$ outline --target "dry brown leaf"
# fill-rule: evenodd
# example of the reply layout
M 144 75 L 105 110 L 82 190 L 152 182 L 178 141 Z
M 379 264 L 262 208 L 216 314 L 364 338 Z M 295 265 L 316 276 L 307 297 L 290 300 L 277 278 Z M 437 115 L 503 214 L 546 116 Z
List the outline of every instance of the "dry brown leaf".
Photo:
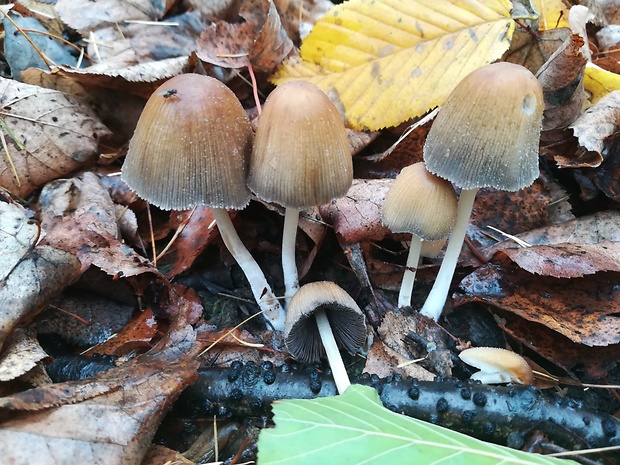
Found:
M 103 343 L 115 333 L 121 330 L 130 320 L 134 309 L 134 305 L 129 305 L 89 292 L 74 290 L 69 290 L 52 302 L 49 307 L 36 324 L 38 334 L 54 334 L 71 344 L 81 347 L 89 347 L 93 345 Z
M 159 22 L 109 24 L 90 33 L 90 42 L 87 51 L 91 59 L 93 72 L 111 71 L 143 63 L 188 56 L 196 49 L 196 42 L 204 28 L 198 11 L 189 11 Z
M 594 274 L 600 271 L 613 271 L 620 272 L 620 242 L 604 242 L 595 244 L 560 244 L 552 246 L 538 246 L 514 249 L 507 249 L 502 252 L 521 268 L 533 274 L 558 278 L 574 278 Z
M 26 196 L 40 185 L 69 173 L 94 160 L 98 149 L 98 141 L 110 133 L 90 108 L 85 105 L 79 98 L 59 92 L 0 78 L 0 116 L 15 138 L 15 140 L 3 130 L 3 137 L 7 140 L 8 156 L 3 150 L 0 159 L 0 184 L 16 196 Z M 19 148 L 19 144 L 23 145 L 23 149 Z
M 139 314 L 134 318 L 118 333 L 104 343 L 97 346 L 92 350 L 93 353 L 113 355 L 122 355 L 127 354 L 134 350 L 144 349 L 150 347 L 150 342 L 157 332 L 158 326 L 151 309 L 146 309 Z
M 170 225 L 171 229 L 178 229 L 186 220 L 187 224 L 179 235 L 174 244 L 174 260 L 172 268 L 168 271 L 167 276 L 170 279 L 191 267 L 197 257 L 204 251 L 205 247 L 219 236 L 210 207 L 198 206 L 195 211 L 173 212 L 170 217 Z M 191 218 L 187 221 L 187 217 L 191 214 Z
M 125 20 L 133 20 L 154 21 L 162 18 L 168 9 L 167 0 L 100 0 L 96 1 L 86 0 L 57 0 L 56 9 L 63 22 L 81 33 L 84 37 L 88 37 L 89 31 L 118 23 L 122 24 Z
M 591 381 L 598 382 L 607 376 L 608 370 L 616 368 L 617 362 L 620 358 L 620 344 L 603 347 L 589 347 L 572 341 L 561 334 L 541 324 L 534 323 L 509 312 L 493 309 L 498 315 L 498 325 L 510 335 L 525 346 L 530 348 L 543 357 L 570 373 L 579 374 L 583 371 L 589 374 Z
M 602 98 L 596 103 L 582 114 L 571 126 L 575 136 L 579 139 L 579 144 L 587 150 L 599 153 L 599 165 L 602 160 L 605 139 L 618 131 L 618 123 L 620 115 L 620 91 L 613 91 Z
M 382 207 L 387 193 L 393 180 L 385 179 L 361 180 L 356 178 L 345 196 L 335 200 L 328 204 L 320 207 L 321 216 L 329 223 L 333 225 L 335 231 L 350 243 L 382 239 L 391 232 L 382 224 Z
M 583 80 L 583 74 L 587 60 L 580 50 L 584 43 L 581 37 L 573 35 L 568 37 L 537 73 L 537 77 L 543 87 L 545 102 L 545 107 L 543 115 L 543 133 L 541 137 L 544 141 L 546 131 L 563 130 L 573 123 L 581 111 L 585 96 Z
M 178 308 L 170 331 L 151 353 L 138 357 L 122 367 L 114 368 L 91 379 L 57 384 L 35 389 L 0 399 L 0 409 L 9 409 L 14 411 L 0 412 L 0 442 L 3 446 L 3 459 L 11 463 L 38 464 L 61 463 L 140 463 L 163 416 L 180 392 L 197 377 L 197 354 L 204 349 L 204 344 L 196 342 L 196 333 L 185 319 L 187 308 L 185 300 L 177 296 L 167 304 Z
M 616 272 L 603 272 L 581 278 L 564 279 L 536 276 L 518 268 L 505 258 L 480 268 L 462 280 L 460 285 L 466 296 L 458 298 L 454 305 L 461 305 L 468 302 L 480 302 L 515 314 L 529 321 L 542 324 L 575 342 L 589 346 L 606 346 L 620 343 L 620 317 L 616 316 L 620 303 L 620 292 L 616 288 L 620 278 L 620 274 Z
M 242 17 L 244 21 L 235 23 L 223 21 L 219 21 L 213 24 L 202 33 L 197 43 L 197 55 L 204 61 L 227 68 L 238 68 L 245 67 L 250 64 L 260 71 L 272 71 L 289 54 L 293 47 L 292 42 L 282 26 L 278 12 L 273 1 L 253 0 L 243 0 L 236 6 L 238 15 Z
M 607 242 L 620 242 L 620 211 L 609 210 L 548 226 L 538 228 L 515 236 L 533 246 L 569 244 L 595 244 Z M 508 240 L 484 250 L 485 254 L 489 256 L 500 250 L 519 247 L 515 242 Z
M 39 200 L 42 213 L 42 226 L 47 232 L 46 243 L 76 254 L 82 263 L 83 271 L 93 264 L 110 275 L 133 276 L 147 272 L 158 273 L 151 263 L 119 240 L 119 231 L 115 208 L 107 190 L 103 187 L 96 175 L 88 171 L 77 177 L 48 184 L 42 191 Z
M 24 71 L 22 75 L 24 82 L 46 88 L 61 90 L 68 93 L 80 95 L 87 93 L 85 89 L 94 89 L 99 88 L 120 91 L 145 98 L 148 98 L 157 87 L 166 80 L 181 73 L 196 60 L 186 57 L 177 57 L 120 68 L 107 69 L 107 65 L 97 65 L 81 69 L 74 69 L 66 67 L 54 67 L 48 72 L 42 70 L 32 69 Z
M 399 374 L 422 380 L 432 381 L 435 377 L 435 375 L 421 366 L 417 363 L 408 363 L 413 360 L 408 359 L 401 354 L 392 349 L 380 341 L 375 340 L 372 345 L 366 357 L 366 361 L 363 372 L 376 375 L 382 378 Z
M 39 344 L 34 331 L 19 328 L 14 331 L 8 340 L 4 350 L 0 358 L 0 381 L 9 381 L 21 376 L 30 371 L 41 361 L 49 357 Z
M 3 258 L 0 267 L 0 347 L 16 325 L 32 318 L 51 300 L 78 277 L 79 263 L 73 255 L 49 246 L 34 245 L 38 234 L 38 227 L 30 222 L 23 208 L 13 204 L 0 203 L 0 254 Z

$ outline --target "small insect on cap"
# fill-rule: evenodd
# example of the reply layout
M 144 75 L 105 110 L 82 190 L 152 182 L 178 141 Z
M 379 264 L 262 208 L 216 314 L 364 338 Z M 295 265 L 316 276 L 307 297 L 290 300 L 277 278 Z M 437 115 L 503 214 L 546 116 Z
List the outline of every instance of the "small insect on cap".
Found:
M 151 95 L 140 117 L 129 147 L 122 171 L 122 178 L 140 197 L 161 208 L 183 210 L 198 205 L 208 205 L 213 207 L 240 209 L 245 207 L 249 201 L 249 192 L 246 186 L 246 176 L 253 135 L 247 115 L 233 92 L 218 80 L 206 76 L 194 74 L 183 74 L 166 81 Z
M 285 83 L 276 88 L 268 97 L 259 120 L 250 166 L 248 186 L 263 200 L 294 208 L 305 208 L 324 204 L 335 198 L 345 195 L 352 183 L 352 162 L 351 151 L 343 121 L 335 106 L 323 91 L 309 82 L 295 81 Z
M 424 160 L 430 172 L 449 180 L 463 189 L 487 187 L 510 191 L 516 191 L 531 184 L 538 176 L 538 159 L 541 124 L 544 105 L 542 87 L 534 75 L 524 67 L 510 63 L 502 62 L 482 67 L 467 75 L 450 94 L 441 108 L 429 132 L 424 148 Z
M 314 315 L 320 309 L 324 310 L 337 343 L 351 354 L 358 350 L 366 340 L 366 327 L 364 314 L 350 295 L 335 283 L 326 281 L 305 284 L 295 293 L 289 305 L 284 330 L 284 335 L 287 347 L 292 356 L 305 363 L 314 363 L 325 357 L 325 351 L 317 327 Z
M 412 233 L 427 241 L 434 241 L 447 237 L 454 226 L 457 210 L 457 199 L 455 191 L 449 182 L 430 173 L 426 169 L 424 163 L 420 162 L 404 168 L 396 178 L 386 196 L 383 211 L 383 223 L 394 233 Z

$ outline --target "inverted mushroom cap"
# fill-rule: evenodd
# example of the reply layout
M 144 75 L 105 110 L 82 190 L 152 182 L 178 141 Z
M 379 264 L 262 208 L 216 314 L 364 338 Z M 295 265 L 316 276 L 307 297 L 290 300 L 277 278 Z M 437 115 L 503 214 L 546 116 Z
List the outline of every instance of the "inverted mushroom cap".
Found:
M 330 324 L 337 344 L 352 354 L 362 346 L 366 339 L 366 325 L 364 315 L 352 297 L 335 283 L 326 281 L 306 284 L 299 289 L 291 300 L 288 308 L 284 331 L 286 345 L 291 355 L 304 363 L 314 363 L 325 357 L 325 351 L 318 332 L 314 315 L 320 308 L 324 311 Z
M 426 170 L 424 163 L 420 162 L 404 168 L 394 181 L 386 196 L 383 211 L 383 223 L 394 233 L 412 233 L 425 240 L 434 241 L 448 236 L 454 225 L 457 211 L 457 199 L 455 191 L 449 182 L 430 173 Z
M 544 105 L 542 87 L 534 75 L 524 67 L 510 63 L 501 62 L 485 66 L 474 71 L 465 77 L 450 94 L 441 108 L 429 132 L 424 148 L 424 158 L 428 170 L 464 189 L 487 187 L 510 191 L 515 191 L 532 184 L 538 175 L 538 159 L 541 124 Z
M 245 111 L 232 91 L 218 80 L 206 76 L 194 74 L 183 74 L 166 81 L 149 98 L 137 124 L 122 170 L 122 179 L 142 198 L 163 209 L 188 209 L 197 205 L 209 205 L 213 207 L 240 209 L 246 206 L 249 201 L 249 192 L 246 186 L 247 166 L 251 148 L 253 134 Z
M 514 352 L 505 349 L 486 347 L 478 347 L 464 350 L 459 354 L 459 358 L 470 365 L 480 369 L 481 371 L 473 374 L 471 378 L 480 380 L 487 383 L 493 383 L 516 382 L 523 384 L 532 384 L 534 380 L 534 376 L 531 368 L 524 358 Z
M 345 195 L 352 183 L 352 164 L 351 151 L 343 121 L 336 108 L 323 91 L 309 82 L 295 81 L 281 84 L 268 96 L 259 120 L 249 171 L 248 186 L 263 200 L 277 203 L 286 207 L 305 208 L 327 203 L 332 199 Z

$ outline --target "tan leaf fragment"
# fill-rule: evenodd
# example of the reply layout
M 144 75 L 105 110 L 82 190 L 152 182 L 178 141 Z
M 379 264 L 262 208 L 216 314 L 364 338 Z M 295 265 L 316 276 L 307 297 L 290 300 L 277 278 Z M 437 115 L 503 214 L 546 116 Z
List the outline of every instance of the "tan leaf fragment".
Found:
M 387 193 L 393 180 L 385 179 L 363 180 L 355 179 L 346 196 L 335 200 L 328 204 L 320 207 L 321 216 L 329 223 L 333 225 L 335 231 L 342 236 L 349 243 L 359 242 L 363 240 L 380 240 L 391 233 L 382 223 L 382 207 Z
M 56 9 L 63 22 L 81 33 L 84 37 L 88 37 L 90 31 L 109 25 L 113 25 L 128 20 L 154 21 L 162 18 L 166 11 L 166 2 L 162 0 L 151 1 L 147 0 L 100 0 L 96 1 L 86 0 L 59 0 L 56 5 Z
M 109 135 L 109 131 L 99 120 L 95 113 L 78 98 L 59 92 L 0 78 L 0 116 L 15 138 L 15 140 L 3 129 L 2 134 L 7 142 L 8 154 L 0 148 L 0 185 L 17 196 L 25 196 L 44 183 L 70 173 L 95 158 L 98 150 L 98 141 L 103 137 Z
M 82 263 L 83 272 L 92 264 L 111 275 L 132 276 L 147 272 L 159 274 L 149 261 L 139 255 L 130 247 L 120 241 L 119 230 L 114 204 L 107 191 L 93 173 L 87 172 L 77 177 L 48 184 L 42 191 L 39 200 L 42 213 L 42 226 L 47 232 L 46 243 L 76 254 Z
M 250 64 L 259 70 L 267 72 L 273 70 L 292 50 L 293 44 L 283 27 L 277 10 L 273 1 L 253 0 L 244 0 L 238 7 L 238 14 L 245 20 L 240 23 L 231 23 L 223 21 L 219 21 L 213 24 L 204 31 L 197 42 L 197 55 L 204 61 L 227 68 L 238 68 L 245 67 Z
M 0 281 L 0 332 L 0 349 L 6 338 L 19 323 L 33 318 L 40 311 L 67 286 L 75 281 L 79 275 L 80 268 L 78 260 L 71 254 L 53 247 L 44 245 L 36 247 L 17 264 L 8 276 Z
M 620 91 L 613 91 L 602 98 L 590 108 L 580 115 L 578 119 L 570 126 L 573 130 L 574 134 L 578 139 L 581 146 L 590 151 L 597 152 L 600 156 L 603 152 L 605 139 L 613 134 L 617 132 L 620 119 Z
M 30 221 L 23 208 L 14 204 L 0 203 L 0 295 L 0 350 L 8 336 L 19 323 L 33 318 L 45 305 L 78 277 L 79 263 L 73 255 L 49 246 L 35 245 L 34 241 L 38 236 L 38 226 Z
M 0 381 L 9 381 L 19 377 L 32 370 L 41 361 L 50 356 L 42 349 L 38 342 L 34 331 L 30 331 L 22 329 L 17 329 L 9 339 L 4 350 L 0 356 Z

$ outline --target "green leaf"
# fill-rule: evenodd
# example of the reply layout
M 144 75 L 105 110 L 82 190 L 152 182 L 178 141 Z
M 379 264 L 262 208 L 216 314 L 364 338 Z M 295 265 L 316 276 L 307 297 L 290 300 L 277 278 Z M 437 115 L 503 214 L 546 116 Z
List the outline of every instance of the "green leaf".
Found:
M 574 464 L 575 462 L 531 454 L 484 442 L 442 427 L 407 417 L 390 411 L 382 405 L 377 392 L 372 388 L 353 384 L 340 396 L 309 400 L 286 400 L 273 404 L 276 428 L 262 430 L 258 443 L 258 465 L 309 465 L 336 464 L 340 465 L 401 464 L 429 465 L 434 464 L 448 465 L 465 464 L 488 465 Z

